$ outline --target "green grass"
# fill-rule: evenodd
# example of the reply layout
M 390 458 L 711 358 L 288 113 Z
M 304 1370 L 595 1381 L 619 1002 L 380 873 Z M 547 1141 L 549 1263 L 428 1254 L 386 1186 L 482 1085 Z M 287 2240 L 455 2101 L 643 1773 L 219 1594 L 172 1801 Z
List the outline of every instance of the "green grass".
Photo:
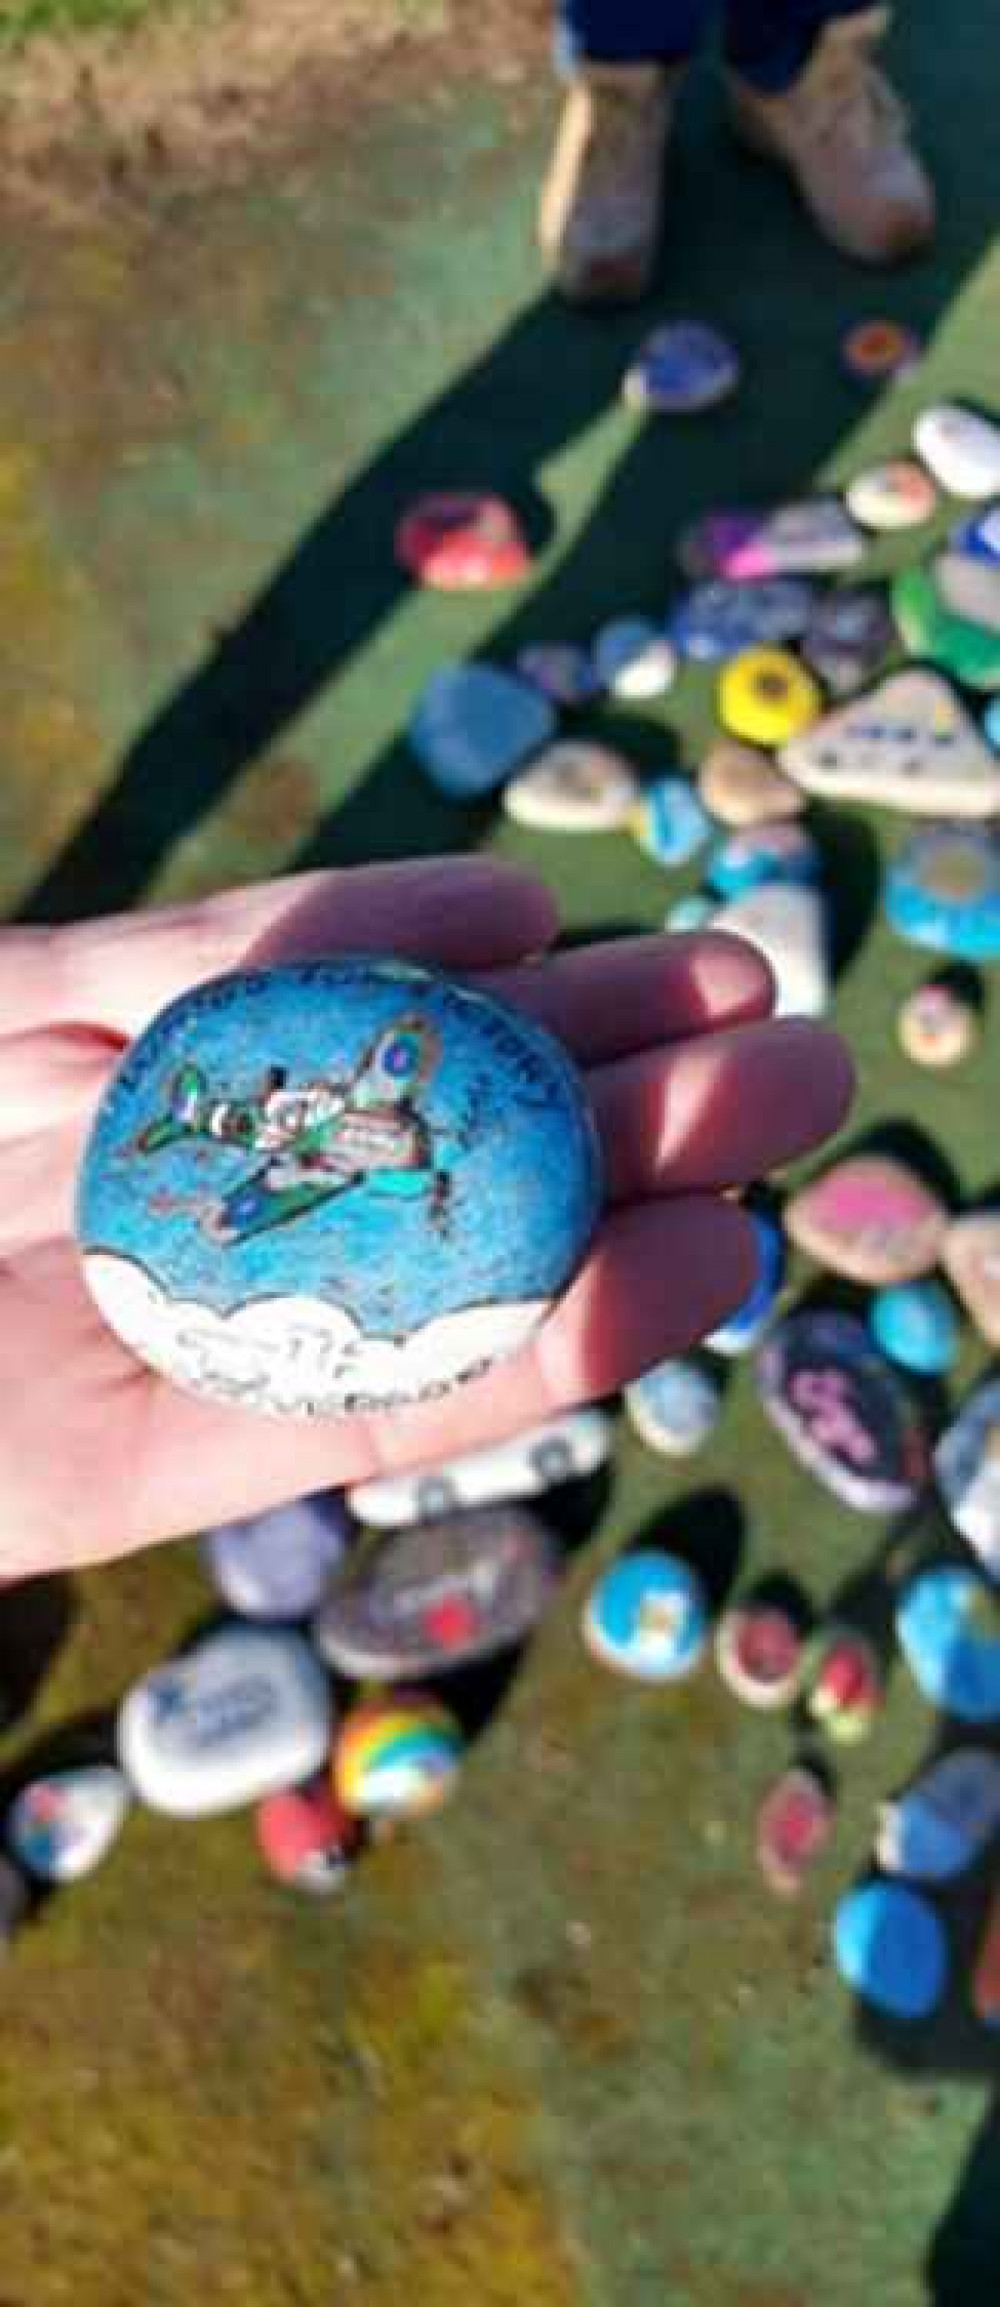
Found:
M 219 0 L 0 0 L 0 50 L 17 51 L 33 39 L 100 30 L 119 29 L 125 33 L 151 17 L 185 11 L 191 15 L 206 16 L 218 8 Z

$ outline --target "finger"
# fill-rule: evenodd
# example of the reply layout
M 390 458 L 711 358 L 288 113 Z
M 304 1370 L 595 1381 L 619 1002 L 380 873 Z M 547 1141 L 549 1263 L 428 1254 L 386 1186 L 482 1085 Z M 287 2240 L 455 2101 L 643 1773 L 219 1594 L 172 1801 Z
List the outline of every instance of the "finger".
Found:
M 20 1033 L 68 1020 L 95 1023 L 128 1037 L 139 1032 L 153 1014 L 193 984 L 237 967 L 313 957 L 341 950 L 390 953 L 459 970 L 499 967 L 540 951 L 552 941 L 557 925 L 554 900 L 542 881 L 505 860 L 467 855 L 291 877 L 219 895 L 197 904 L 117 916 L 60 930 L 30 929 L 5 931 L 0 945 L 0 1034 Z
M 749 1025 L 626 1059 L 594 1071 L 590 1084 L 594 1112 L 605 1153 L 609 1196 L 618 1201 L 666 1191 L 706 1190 L 742 1186 L 814 1147 L 841 1125 L 853 1093 L 853 1066 L 838 1034 L 806 1020 L 789 1019 Z
M 543 962 L 498 972 L 478 982 L 481 987 L 529 1014 L 563 1040 L 581 1062 L 592 1064 L 642 1050 L 649 1045 L 769 1016 L 773 1001 L 773 976 L 762 954 L 747 941 L 710 931 L 691 935 L 634 937 L 553 956 Z

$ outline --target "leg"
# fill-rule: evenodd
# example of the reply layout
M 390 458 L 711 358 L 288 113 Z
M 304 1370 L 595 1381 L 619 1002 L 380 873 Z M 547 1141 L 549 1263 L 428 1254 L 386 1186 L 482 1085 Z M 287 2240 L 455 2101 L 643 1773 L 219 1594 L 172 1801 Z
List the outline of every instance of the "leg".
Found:
M 801 74 L 829 21 L 871 12 L 871 0 L 817 0 L 728 0 L 725 15 L 725 52 L 731 70 L 763 92 L 776 93 L 786 90 Z
M 559 22 L 560 51 L 574 61 L 607 62 L 631 64 L 658 63 L 674 64 L 685 62 L 700 42 L 703 26 L 709 11 L 707 0 L 563 0 Z

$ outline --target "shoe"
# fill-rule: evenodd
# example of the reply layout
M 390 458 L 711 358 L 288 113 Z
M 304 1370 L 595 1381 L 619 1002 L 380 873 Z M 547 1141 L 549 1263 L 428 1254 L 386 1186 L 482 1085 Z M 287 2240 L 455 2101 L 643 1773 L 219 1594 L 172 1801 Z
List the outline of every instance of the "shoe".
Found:
M 627 65 L 588 63 L 576 70 L 567 98 L 539 211 L 539 240 L 544 257 L 562 293 L 576 302 L 628 302 L 640 298 L 649 284 L 659 241 L 664 160 L 679 72 L 655 64 Z
M 887 29 L 888 11 L 878 8 L 828 23 L 799 79 L 780 94 L 765 94 L 730 73 L 729 80 L 734 126 L 739 137 L 752 150 L 787 167 L 821 231 L 841 251 L 864 262 L 896 262 L 924 248 L 932 238 L 935 219 L 934 187 L 909 140 L 906 114 L 896 94 L 874 62 L 872 53 Z

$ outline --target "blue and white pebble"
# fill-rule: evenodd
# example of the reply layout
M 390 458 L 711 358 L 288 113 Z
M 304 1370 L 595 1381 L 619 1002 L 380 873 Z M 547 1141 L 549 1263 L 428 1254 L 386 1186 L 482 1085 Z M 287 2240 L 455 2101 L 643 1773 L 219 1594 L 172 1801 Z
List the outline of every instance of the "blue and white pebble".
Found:
M 971 1867 L 1000 1830 L 1000 1754 L 984 1747 L 967 1746 L 954 1750 L 937 1761 L 902 1793 L 880 1805 L 875 1849 L 878 1863 L 885 1872 L 906 1876 L 915 1881 L 947 1881 Z
M 900 1646 L 916 1683 L 931 1704 L 961 1720 L 985 1725 L 1000 1721 L 1000 1610 L 986 1583 L 973 1571 L 959 1565 L 943 1564 L 920 1573 L 905 1589 L 897 1609 L 896 1624 Z
M 150 1672 L 127 1693 L 118 1716 L 118 1742 L 121 1765 L 137 1796 L 150 1808 L 177 1817 L 202 1817 L 249 1805 L 271 1793 L 310 1779 L 325 1765 L 331 1741 L 333 1710 L 328 1678 L 308 1642 L 296 1631 L 232 1621 L 187 1652 Z
M 873 1880 L 846 1894 L 836 1909 L 833 1928 L 833 1947 L 837 1968 L 847 1984 L 867 2002 L 890 2017 L 915 2021 L 929 2016 L 942 1999 L 948 1982 L 949 1962 L 945 1931 L 933 1908 L 918 1894 L 900 1883 Z
M 804 827 L 784 819 L 771 823 L 760 823 L 730 832 L 712 851 L 705 879 L 721 898 L 736 897 L 772 881 L 802 885 L 814 884 L 820 876 L 820 859 L 817 844 Z
M 676 656 L 661 628 L 647 618 L 628 617 L 611 621 L 597 632 L 592 646 L 592 663 L 596 686 L 623 700 L 637 702 L 650 700 L 669 691 L 676 674 Z
M 699 321 L 682 320 L 661 326 L 645 341 L 623 380 L 623 394 L 627 404 L 641 410 L 674 415 L 700 412 L 732 394 L 739 381 L 739 360 L 733 347 L 717 330 Z
M 976 1553 L 991 1578 L 1000 1581 L 1000 1377 L 993 1377 L 974 1389 L 940 1437 L 934 1453 L 935 1476 L 952 1523 Z
M 734 1358 L 751 1352 L 763 1337 L 771 1321 L 784 1278 L 785 1250 L 783 1233 L 776 1221 L 761 1211 L 751 1210 L 744 1213 L 750 1218 L 755 1234 L 759 1268 L 757 1281 L 745 1300 L 704 1342 L 709 1349 L 726 1358 Z
M 710 1371 L 694 1359 L 670 1359 L 653 1367 L 625 1389 L 625 1407 L 633 1427 L 648 1448 L 669 1458 L 692 1455 L 705 1445 L 719 1420 L 721 1405 L 720 1387 Z
M 976 965 L 1000 959 L 1000 834 L 989 826 L 941 825 L 914 834 L 888 869 L 884 892 L 884 910 L 891 927 L 906 940 Z
M 12 1805 L 5 1827 L 10 1850 L 22 1869 L 37 1879 L 56 1885 L 77 1881 L 95 1870 L 118 1839 L 130 1806 L 129 1789 L 120 1771 L 107 1763 L 64 1768 L 37 1778 L 21 1788 Z
M 666 867 L 675 867 L 687 862 L 710 838 L 712 823 L 693 786 L 683 777 L 666 775 L 645 786 L 638 804 L 630 820 L 640 847 L 658 863 Z
M 959 1350 L 960 1328 L 953 1302 L 942 1285 L 928 1278 L 884 1287 L 875 1293 L 870 1310 L 871 1327 L 877 1344 L 889 1359 L 915 1374 L 930 1376 L 943 1374 L 953 1366 Z
M 995 564 L 1000 564 L 1000 502 L 985 508 L 982 512 L 963 521 L 956 527 L 951 540 L 951 550 Z
M 584 1613 L 583 1632 L 588 1648 L 603 1663 L 628 1677 L 650 1683 L 667 1683 L 686 1677 L 698 1666 L 708 1641 L 709 1625 L 706 1602 L 699 1580 L 686 1563 L 665 1551 L 649 1549 L 623 1556 L 602 1574 L 591 1591 Z
M 205 1535 L 201 1549 L 205 1566 L 222 1600 L 236 1613 L 251 1619 L 289 1622 L 309 1617 L 319 1607 L 331 1579 L 342 1564 L 349 1541 L 351 1523 L 339 1495 L 327 1491 L 290 1501 L 259 1515 L 218 1527 Z
M 492 792 L 555 736 L 556 710 L 537 686 L 486 663 L 445 665 L 433 674 L 421 694 L 410 724 L 410 743 L 430 783 L 451 799 L 472 800 Z
M 667 629 L 670 640 L 681 655 L 700 662 L 720 662 L 753 646 L 779 646 L 800 637 L 810 623 L 816 604 L 815 588 L 805 579 L 780 577 L 742 580 L 708 579 L 693 586 L 672 612 Z

